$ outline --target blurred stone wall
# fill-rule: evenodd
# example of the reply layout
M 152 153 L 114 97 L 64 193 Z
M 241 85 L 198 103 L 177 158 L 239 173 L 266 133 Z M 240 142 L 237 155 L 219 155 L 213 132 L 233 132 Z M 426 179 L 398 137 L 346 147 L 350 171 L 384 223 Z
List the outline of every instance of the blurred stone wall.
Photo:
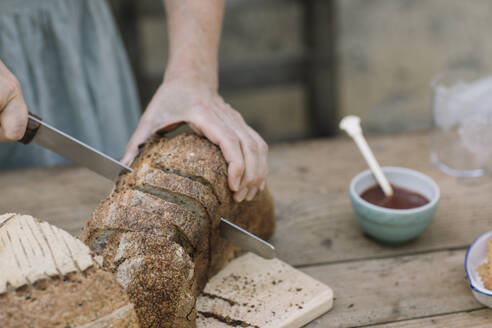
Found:
M 338 73 L 339 107 L 341 114 L 353 113 L 361 116 L 366 130 L 380 133 L 428 129 L 431 125 L 431 98 L 430 81 L 438 73 L 450 69 L 471 69 L 486 73 L 492 71 L 492 40 L 489 35 L 492 30 L 492 0 L 370 0 L 338 0 L 338 55 L 339 69 Z
M 336 4 L 336 52 L 337 110 L 340 117 L 347 114 L 356 114 L 362 117 L 365 130 L 370 133 L 385 133 L 428 129 L 431 125 L 431 98 L 430 81 L 438 72 L 456 68 L 470 68 L 489 73 L 492 68 L 492 42 L 489 38 L 489 33 L 492 29 L 492 0 L 334 0 Z M 306 51 L 304 36 L 306 24 L 302 0 L 228 0 L 220 53 L 221 67 L 270 58 L 301 55 Z M 269 141 L 286 140 L 309 136 L 308 112 L 305 86 L 299 82 L 230 90 L 224 90 L 223 97 L 234 107 Z M 167 51 L 166 29 L 161 0 L 143 0 L 138 2 L 137 29 L 137 50 L 140 57 L 140 71 L 147 76 L 161 77 L 164 69 Z M 146 84 L 141 92 L 145 100 L 149 98 L 155 86 Z M 109 0 L 116 8 L 121 0 Z

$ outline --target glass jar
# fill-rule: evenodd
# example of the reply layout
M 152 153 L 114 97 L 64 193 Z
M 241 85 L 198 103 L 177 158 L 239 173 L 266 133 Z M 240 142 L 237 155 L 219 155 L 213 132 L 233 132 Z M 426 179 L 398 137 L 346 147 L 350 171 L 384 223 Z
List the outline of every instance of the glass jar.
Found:
M 459 177 L 478 177 L 486 174 L 492 155 L 492 76 L 485 77 L 472 71 L 463 70 L 441 73 L 431 83 L 433 94 L 432 110 L 434 129 L 432 137 L 431 159 L 443 172 Z

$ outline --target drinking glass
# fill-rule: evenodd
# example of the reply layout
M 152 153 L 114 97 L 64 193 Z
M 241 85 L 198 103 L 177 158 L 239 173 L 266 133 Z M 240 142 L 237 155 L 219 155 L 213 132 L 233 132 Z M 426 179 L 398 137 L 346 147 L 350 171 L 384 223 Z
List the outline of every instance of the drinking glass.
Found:
M 492 76 L 484 76 L 472 71 L 460 70 L 440 74 L 432 81 L 433 99 L 432 107 L 434 128 L 432 138 L 431 159 L 443 172 L 459 177 L 479 177 L 486 173 L 492 157 Z

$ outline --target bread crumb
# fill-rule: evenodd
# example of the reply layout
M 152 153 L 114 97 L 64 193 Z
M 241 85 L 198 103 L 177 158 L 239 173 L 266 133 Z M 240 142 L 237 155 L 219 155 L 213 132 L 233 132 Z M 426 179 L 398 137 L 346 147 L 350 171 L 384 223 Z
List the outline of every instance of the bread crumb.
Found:
M 492 290 L 492 269 L 490 265 L 489 265 L 492 261 L 492 238 L 488 240 L 487 245 L 487 262 L 482 263 L 481 265 L 477 267 L 477 271 L 483 283 L 483 284 L 487 289 Z

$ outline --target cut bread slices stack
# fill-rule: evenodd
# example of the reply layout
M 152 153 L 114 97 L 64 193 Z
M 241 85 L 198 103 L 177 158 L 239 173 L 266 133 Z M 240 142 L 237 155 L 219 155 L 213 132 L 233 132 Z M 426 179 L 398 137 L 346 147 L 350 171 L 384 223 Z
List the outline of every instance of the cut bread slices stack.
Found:
M 0 217 L 0 327 L 9 328 L 17 327 L 62 328 L 68 327 L 79 328 L 91 327 L 96 328 L 100 327 L 129 328 L 138 327 L 137 317 L 125 291 L 111 274 L 102 269 L 91 255 L 89 248 L 66 232 L 49 224 L 25 215 L 5 214 Z
M 227 165 L 218 147 L 206 140 L 193 134 L 184 134 L 171 139 L 156 137 L 144 146 L 133 165 L 134 171 L 121 177 L 111 195 L 102 202 L 82 231 L 81 238 L 95 253 L 102 255 L 105 269 L 116 274 L 117 279 L 126 289 L 135 307 L 141 327 L 195 327 L 196 311 L 196 298 L 211 276 L 218 272 L 229 261 L 239 254 L 240 250 L 220 237 L 218 227 L 222 216 L 265 239 L 271 237 L 275 227 L 273 201 L 268 190 L 259 193 L 252 202 L 235 203 L 228 187 Z

